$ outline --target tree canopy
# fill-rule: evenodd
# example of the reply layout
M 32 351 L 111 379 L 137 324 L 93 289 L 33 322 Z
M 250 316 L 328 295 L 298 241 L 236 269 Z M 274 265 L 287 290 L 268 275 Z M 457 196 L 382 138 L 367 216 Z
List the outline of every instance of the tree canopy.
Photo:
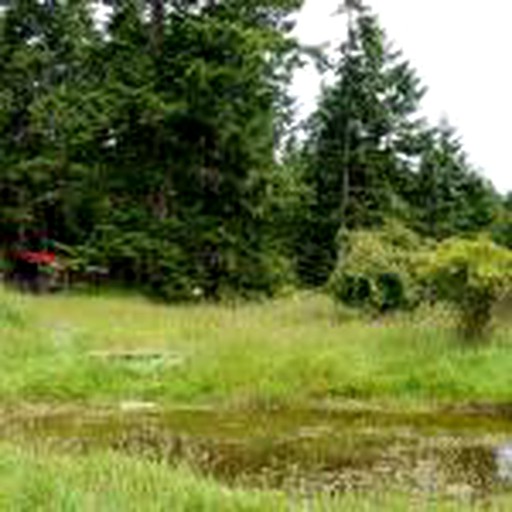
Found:
M 211 299 L 226 293 L 272 293 L 285 283 L 324 284 L 335 267 L 340 230 L 375 229 L 394 218 L 422 236 L 438 239 L 490 230 L 497 241 L 510 247 L 510 201 L 500 197 L 470 164 L 454 130 L 446 122 L 431 128 L 418 113 L 425 90 L 411 64 L 391 47 L 377 17 L 360 2 L 345 2 L 345 15 L 351 16 L 347 36 L 332 65 L 336 80 L 324 90 L 302 138 L 293 132 L 293 104 L 288 85 L 305 52 L 291 34 L 291 15 L 301 7 L 301 0 L 130 0 L 112 3 L 112 14 L 105 26 L 97 25 L 90 0 L 57 1 L 13 0 L 0 19 L 0 232 L 4 248 L 30 230 L 44 231 L 48 237 L 72 248 L 76 267 L 106 267 L 111 279 L 140 286 L 167 298 L 186 298 L 198 287 Z

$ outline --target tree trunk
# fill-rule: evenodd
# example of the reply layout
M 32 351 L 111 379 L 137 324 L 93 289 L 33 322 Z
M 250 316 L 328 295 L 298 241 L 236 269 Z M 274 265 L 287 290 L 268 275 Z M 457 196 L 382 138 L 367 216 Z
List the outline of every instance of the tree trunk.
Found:
M 165 10 L 165 0 L 151 0 L 151 8 L 152 30 L 152 40 L 153 50 L 157 56 L 161 53 L 163 44 L 164 34 Z

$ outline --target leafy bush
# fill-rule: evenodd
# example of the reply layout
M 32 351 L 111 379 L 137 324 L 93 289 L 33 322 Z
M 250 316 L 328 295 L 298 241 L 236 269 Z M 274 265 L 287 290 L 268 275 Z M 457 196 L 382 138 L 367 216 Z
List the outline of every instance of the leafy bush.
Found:
M 512 251 L 497 245 L 486 239 L 472 240 L 451 239 L 439 245 L 436 250 L 430 253 L 424 266 L 423 274 L 438 298 L 446 300 L 454 304 L 460 314 L 460 326 L 463 336 L 468 339 L 477 339 L 483 337 L 491 325 L 493 305 L 510 291 L 512 284 Z
M 420 247 L 420 240 L 417 235 L 398 224 L 389 224 L 379 231 L 356 231 L 342 234 L 340 238 L 341 249 L 336 268 L 331 277 L 328 286 L 335 299 L 355 307 L 364 307 L 381 312 L 410 307 L 417 301 L 418 293 L 415 275 L 415 255 Z

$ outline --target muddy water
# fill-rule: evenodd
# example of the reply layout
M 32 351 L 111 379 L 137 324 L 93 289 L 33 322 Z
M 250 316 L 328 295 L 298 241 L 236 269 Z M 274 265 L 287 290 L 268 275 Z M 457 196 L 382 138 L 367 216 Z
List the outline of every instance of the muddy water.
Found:
M 320 410 L 266 413 L 217 412 L 208 410 L 138 411 L 127 412 L 113 411 L 62 410 L 58 411 L 24 410 L 0 414 L 0 439 L 18 442 L 44 443 L 64 452 L 78 453 L 98 449 L 112 449 L 165 461 L 171 464 L 186 463 L 202 473 L 213 476 L 227 483 L 262 488 L 278 488 L 293 492 L 338 492 L 387 488 L 449 495 L 488 496 L 512 487 L 512 415 L 483 413 L 399 414 L 365 411 Z

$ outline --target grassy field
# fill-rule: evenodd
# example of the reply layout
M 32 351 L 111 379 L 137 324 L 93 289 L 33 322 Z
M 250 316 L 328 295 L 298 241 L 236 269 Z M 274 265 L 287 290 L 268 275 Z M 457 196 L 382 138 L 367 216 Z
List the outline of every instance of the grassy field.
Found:
M 79 457 L 57 456 L 44 450 L 23 449 L 4 444 L 0 446 L 0 510 L 12 511 L 67 512 L 75 511 L 84 512 L 157 512 L 293 512 L 386 511 L 399 512 L 414 511 L 451 512 L 485 510 L 501 511 L 510 510 L 512 499 L 508 494 L 498 495 L 481 502 L 477 502 L 461 498 L 446 498 L 438 499 L 421 494 L 407 495 L 384 490 L 368 494 L 349 493 L 338 497 L 317 496 L 313 497 L 298 496 L 292 497 L 276 492 L 246 491 L 227 488 L 213 481 L 199 476 L 186 469 L 172 469 L 165 465 L 142 459 L 137 459 L 113 453 L 98 453 Z
M 472 348 L 462 347 L 448 327 L 429 311 L 382 321 L 363 321 L 346 312 L 335 310 L 328 298 L 316 295 L 302 295 L 260 304 L 164 306 L 152 303 L 142 298 L 114 296 L 69 296 L 33 297 L 0 290 L 0 401 L 5 404 L 20 402 L 77 402 L 111 404 L 131 400 L 155 401 L 166 405 L 183 404 L 211 404 L 232 407 L 266 407 L 284 405 L 302 405 L 321 400 L 347 400 L 425 404 L 471 402 L 503 402 L 509 400 L 512 387 L 512 330 L 500 329 L 488 344 Z M 96 350 L 135 350 L 169 351 L 170 359 L 129 362 L 94 356 Z
M 492 403 L 508 402 L 512 385 L 512 331 L 502 326 L 492 340 L 479 346 L 464 347 L 457 341 L 447 317 L 428 311 L 378 320 L 362 319 L 353 313 L 336 309 L 327 297 L 303 294 L 260 304 L 167 306 L 150 302 L 140 297 L 116 295 L 61 295 L 34 297 L 0 289 L 0 407 L 17 409 L 23 404 L 90 407 L 149 401 L 168 407 L 205 405 L 258 410 L 279 406 L 305 407 L 329 401 L 339 404 L 363 403 L 401 409 L 473 402 Z M 184 468 L 175 468 L 152 460 L 106 451 L 72 455 L 46 448 L 44 443 L 0 444 L 0 510 L 19 511 L 213 511 L 333 511 L 344 510 L 393 511 L 508 510 L 512 505 L 508 495 L 494 495 L 492 503 L 473 505 L 443 498 L 437 502 L 432 496 L 388 493 L 348 494 L 332 497 L 320 496 L 307 500 L 277 492 L 231 489 Z M 105 351 L 139 351 L 168 354 L 169 358 L 130 359 L 105 357 Z
M 96 454 L 83 457 L 56 456 L 50 453 L 17 448 L 3 444 L 0 448 L 0 510 L 54 512 L 85 511 L 89 512 L 120 511 L 145 511 L 152 512 L 159 511 L 186 512 L 216 511 L 237 512 L 285 510 L 283 497 L 277 494 L 249 492 L 230 490 L 210 480 L 203 479 L 184 469 L 174 469 L 142 459 L 130 458 L 111 453 Z

